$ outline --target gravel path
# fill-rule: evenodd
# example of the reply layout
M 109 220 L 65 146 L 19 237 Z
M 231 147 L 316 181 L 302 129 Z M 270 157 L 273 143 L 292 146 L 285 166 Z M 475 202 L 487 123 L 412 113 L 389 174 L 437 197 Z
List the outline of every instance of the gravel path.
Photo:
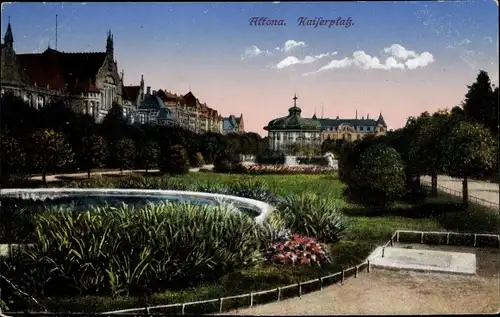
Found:
M 468 184 L 469 195 L 475 197 L 494 203 L 499 204 L 499 184 L 476 180 L 469 179 Z M 438 185 L 461 193 L 455 193 L 455 195 L 461 195 L 462 189 L 462 180 L 454 178 L 444 175 L 438 175 Z M 420 179 L 424 182 L 430 184 L 431 180 L 430 176 L 424 176 Z
M 81 172 L 77 173 L 71 173 L 52 175 L 46 175 L 46 181 L 49 182 L 59 181 L 59 177 L 82 178 L 87 178 L 87 172 Z M 144 170 L 125 170 L 121 172 L 118 170 L 113 171 L 97 172 L 91 172 L 91 176 L 102 175 L 115 175 L 123 173 L 140 173 L 147 172 Z M 199 172 L 200 168 L 190 168 L 189 172 Z M 35 176 L 30 178 L 33 180 L 42 180 L 42 176 Z M 205 165 L 201 168 L 207 169 L 212 169 L 214 165 Z M 148 172 L 159 172 L 159 170 L 148 170 Z
M 435 247 L 416 245 L 418 248 L 447 250 L 458 252 L 476 252 L 478 268 L 476 275 L 472 276 L 405 271 L 374 269 L 369 273 L 364 272 L 357 278 L 350 278 L 346 280 L 344 285 L 334 285 L 327 287 L 322 291 L 307 294 L 300 297 L 225 313 L 231 315 L 302 315 L 365 314 L 406 314 L 470 314 L 493 313 L 498 312 L 500 307 L 500 283 L 499 278 L 500 254 L 498 250 L 447 247 L 441 246 Z

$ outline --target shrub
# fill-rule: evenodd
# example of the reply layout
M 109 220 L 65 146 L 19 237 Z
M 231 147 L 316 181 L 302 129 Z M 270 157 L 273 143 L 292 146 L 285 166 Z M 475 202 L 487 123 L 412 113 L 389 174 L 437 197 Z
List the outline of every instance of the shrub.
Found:
M 318 243 L 315 239 L 294 234 L 291 238 L 285 241 L 275 243 L 266 251 L 266 260 L 271 263 L 288 264 L 303 264 L 312 265 L 314 264 L 320 266 L 331 262 L 322 245 Z
M 180 145 L 175 145 L 168 148 L 168 150 L 161 154 L 159 162 L 159 166 L 160 172 L 169 174 L 174 175 L 178 175 L 185 174 L 189 172 L 189 161 L 186 150 Z
M 19 142 L 15 138 L 2 133 L 0 143 L 1 141 L 0 152 L 0 169 L 1 173 L 0 178 L 0 186 L 3 187 L 7 186 L 7 184 L 14 184 L 26 178 L 25 171 L 26 153 L 22 148 Z
M 81 294 L 108 294 L 112 295 L 142 293 L 191 286 L 196 283 L 208 281 L 238 269 L 254 265 L 262 259 L 258 227 L 251 218 L 226 205 L 216 206 L 199 206 L 167 203 L 136 208 L 124 205 L 118 208 L 108 207 L 97 207 L 91 211 L 60 209 L 35 216 L 35 240 L 33 245 L 7 259 L 2 274 L 16 282 L 20 288 L 35 296 L 55 296 Z
M 126 138 L 122 138 L 116 145 L 116 153 L 112 153 L 118 160 L 121 172 L 125 168 L 129 168 L 133 166 L 136 154 L 136 149 L 133 140 Z
M 235 153 L 229 152 L 224 152 L 216 157 L 214 161 L 214 171 L 218 173 L 241 173 L 245 171 L 245 170 L 241 162 L 240 156 Z
M 193 167 L 201 167 L 205 164 L 203 156 L 201 152 L 196 152 L 190 159 L 190 165 Z
M 374 145 L 366 150 L 360 157 L 360 161 L 353 173 L 352 179 L 348 184 L 348 189 L 353 198 L 362 202 L 379 210 L 389 206 L 395 201 L 403 196 L 405 188 L 405 176 L 404 165 L 398 152 L 393 148 L 382 144 L 378 145 Z
M 343 217 L 337 210 L 336 204 L 326 198 L 322 198 L 310 193 L 299 195 L 294 195 L 284 198 L 286 199 L 277 206 L 281 217 L 283 217 L 287 227 L 294 232 L 305 236 L 314 237 L 320 241 L 326 243 L 335 243 L 342 239 L 346 228 Z

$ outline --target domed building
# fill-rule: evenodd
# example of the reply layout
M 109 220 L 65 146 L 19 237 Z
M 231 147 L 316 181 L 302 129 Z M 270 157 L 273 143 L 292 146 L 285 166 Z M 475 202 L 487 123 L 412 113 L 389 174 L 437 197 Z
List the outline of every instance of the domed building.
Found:
M 271 150 L 277 151 L 281 151 L 286 153 L 290 153 L 291 149 L 296 146 L 300 148 L 310 147 L 313 148 L 319 148 L 322 142 L 321 137 L 322 128 L 321 123 L 317 120 L 301 117 L 302 110 L 297 106 L 297 99 L 296 94 L 293 99 L 294 103 L 293 107 L 289 108 L 288 112 L 289 112 L 288 116 L 275 119 L 270 121 L 264 129 L 268 131 L 269 146 Z

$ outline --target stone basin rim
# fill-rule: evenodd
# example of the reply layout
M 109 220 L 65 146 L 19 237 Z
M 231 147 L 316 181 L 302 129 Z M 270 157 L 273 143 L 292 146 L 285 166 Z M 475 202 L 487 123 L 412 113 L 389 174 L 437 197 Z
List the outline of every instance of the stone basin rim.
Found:
M 110 196 L 116 194 L 126 196 L 127 194 L 134 195 L 169 196 L 184 196 L 198 198 L 208 198 L 225 200 L 228 202 L 241 203 L 258 209 L 260 215 L 254 218 L 257 223 L 262 223 L 273 209 L 273 207 L 267 203 L 253 199 L 223 194 L 189 191 L 166 190 L 148 189 L 127 189 L 93 188 L 9 188 L 0 190 L 0 198 L 36 199 L 38 197 L 29 197 L 36 195 L 43 195 L 37 200 L 42 200 L 54 198 L 61 198 L 69 196 Z

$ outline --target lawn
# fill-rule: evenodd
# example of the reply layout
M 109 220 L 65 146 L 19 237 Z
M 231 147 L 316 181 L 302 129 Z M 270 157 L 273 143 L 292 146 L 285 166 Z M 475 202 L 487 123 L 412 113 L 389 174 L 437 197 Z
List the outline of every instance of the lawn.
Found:
M 346 219 L 347 229 L 344 239 L 330 247 L 335 261 L 323 268 L 311 266 L 281 267 L 277 265 L 252 267 L 228 274 L 216 282 L 198 286 L 190 289 L 174 290 L 145 297 L 136 297 L 118 296 L 114 297 L 90 296 L 75 298 L 47 298 L 41 300 L 50 311 L 106 311 L 217 298 L 279 287 L 323 276 L 362 262 L 375 247 L 388 240 L 393 232 L 399 229 L 430 231 L 498 232 L 498 218 L 485 216 L 486 211 L 473 205 L 468 211 L 461 211 L 455 200 L 448 197 L 426 198 L 417 202 L 403 201 L 396 203 L 394 207 L 377 216 L 370 216 L 370 210 L 355 204 L 346 202 L 343 196 L 344 186 L 335 175 L 245 175 L 202 173 L 193 173 L 180 177 L 162 177 L 152 173 L 145 174 L 105 176 L 89 180 L 77 180 L 63 185 L 74 187 L 109 187 L 172 189 L 183 189 L 201 184 L 215 183 L 221 186 L 242 183 L 268 187 L 275 194 L 283 197 L 308 193 L 316 194 L 328 198 L 335 203 Z

